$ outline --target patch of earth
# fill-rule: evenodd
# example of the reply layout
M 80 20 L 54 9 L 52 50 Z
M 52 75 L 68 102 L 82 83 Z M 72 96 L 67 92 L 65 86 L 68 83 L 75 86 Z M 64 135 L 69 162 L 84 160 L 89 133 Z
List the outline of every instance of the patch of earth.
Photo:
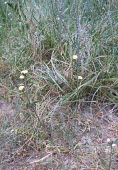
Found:
M 12 104 L 2 100 L 0 103 L 0 129 L 1 127 L 0 136 L 0 159 L 1 161 L 0 166 L 0 170 L 55 170 L 55 169 L 59 170 L 63 169 L 64 170 L 103 170 L 101 169 L 118 170 L 118 114 L 117 109 L 113 107 L 109 108 L 94 110 L 94 108 L 92 112 L 88 109 L 78 110 L 78 113 L 69 116 L 69 110 L 64 108 L 59 108 L 53 115 L 51 125 L 51 135 L 49 139 L 43 141 L 43 148 L 41 149 L 31 146 L 32 140 L 27 141 L 27 144 L 21 145 L 17 139 L 15 133 L 13 129 L 18 126 L 16 119 L 17 119 L 16 113 L 15 109 Z M 112 144 L 114 144 L 112 148 L 111 150 L 111 144 Z M 108 138 L 111 143 L 108 143 Z

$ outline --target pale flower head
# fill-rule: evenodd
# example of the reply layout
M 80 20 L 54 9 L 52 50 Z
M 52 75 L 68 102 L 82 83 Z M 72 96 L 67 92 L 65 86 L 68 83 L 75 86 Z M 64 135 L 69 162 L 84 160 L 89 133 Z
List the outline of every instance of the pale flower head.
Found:
M 26 77 L 24 75 L 19 75 L 21 76 L 18 78 L 23 79 Z
M 117 148 L 117 145 L 113 143 L 112 146 L 113 148 Z
M 82 76 L 78 76 L 78 79 L 81 80 L 84 78 Z
M 21 71 L 21 74 L 27 74 L 28 72 L 28 70 L 25 70 Z
M 19 91 L 23 91 L 25 87 L 23 86 L 25 85 L 21 85 L 19 88 Z
M 109 138 L 107 138 L 107 143 L 110 143 L 111 141 L 111 139 Z
M 73 60 L 76 60 L 78 58 L 77 55 L 73 55 Z
M 11 132 L 12 134 L 14 131 L 14 129 L 12 129 Z

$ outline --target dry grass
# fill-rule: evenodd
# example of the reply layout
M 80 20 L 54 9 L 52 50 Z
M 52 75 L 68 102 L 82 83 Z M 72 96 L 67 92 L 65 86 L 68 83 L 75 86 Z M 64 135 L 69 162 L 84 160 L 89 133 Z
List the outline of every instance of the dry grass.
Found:
M 1 77 L 0 82 L 0 152 L 0 161 L 1 159 L 0 169 L 5 170 L 9 169 L 14 170 L 18 169 L 37 170 L 43 169 L 46 170 L 58 169 L 69 170 L 117 170 L 118 168 L 118 114 L 118 84 L 117 73 L 118 67 L 117 62 L 118 58 L 117 45 L 118 38 L 117 33 L 117 8 L 118 4 L 116 0 L 107 2 L 105 0 L 97 1 L 73 1 L 54 1 L 50 0 L 36 1 L 15 1 L 11 0 L 7 3 L 1 0 L 0 11 L 0 35 L 2 40 L 0 42 L 0 73 Z M 77 59 L 73 59 L 73 55 L 77 55 Z M 27 69 L 26 74 L 21 72 Z
M 2 130 L 1 137 L 2 146 L 1 155 L 1 170 L 6 169 L 29 169 L 38 169 L 36 170 L 45 169 L 72 169 L 80 169 L 85 170 L 94 169 L 98 170 L 105 169 L 117 169 L 118 150 L 117 141 L 118 126 L 117 123 L 118 119 L 117 110 L 113 105 L 109 106 L 105 105 L 104 107 L 97 104 L 97 103 L 93 105 L 92 113 L 86 103 L 81 103 L 81 105 L 78 105 L 78 109 L 72 109 L 71 105 L 58 107 L 52 112 L 50 112 L 55 105 L 56 101 L 50 92 L 45 98 L 44 102 L 42 102 L 42 107 L 37 104 L 37 115 L 39 116 L 40 124 L 36 117 L 34 121 L 35 121 L 35 125 L 33 129 L 29 129 L 28 120 L 25 121 L 26 117 L 21 117 L 18 119 L 16 111 L 8 103 L 1 101 L 0 114 L 1 112 L 1 122 L 2 128 L 7 122 L 7 126 L 5 131 Z M 110 144 L 106 141 L 109 139 L 115 144 L 116 144 L 113 149 Z M 110 168 L 109 168 L 110 161 L 111 163 Z M 82 106 L 86 106 L 86 108 Z

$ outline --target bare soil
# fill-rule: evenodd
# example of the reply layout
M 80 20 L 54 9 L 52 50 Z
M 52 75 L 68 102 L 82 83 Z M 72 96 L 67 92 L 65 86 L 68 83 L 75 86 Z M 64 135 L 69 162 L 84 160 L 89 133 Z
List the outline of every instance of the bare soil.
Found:
M 50 139 L 44 140 L 42 148 L 34 147 L 33 143 L 32 138 L 29 138 L 25 144 L 20 143 L 20 141 L 17 137 L 15 129 L 18 129 L 20 118 L 17 122 L 18 117 L 14 106 L 10 103 L 1 99 L 0 104 L 0 158 L 1 162 L 0 165 L 0 170 L 56 170 L 54 169 L 61 170 L 117 170 L 118 168 L 118 110 L 113 106 L 109 106 L 101 109 L 96 106 L 94 106 L 92 111 L 87 107 L 83 109 L 78 108 L 78 114 L 75 114 L 76 116 L 69 117 L 68 121 L 63 115 L 67 112 L 64 107 L 55 112 L 55 115 L 52 120 L 52 129 Z M 67 130 L 63 129 L 64 124 L 66 124 L 66 129 Z M 57 119 L 58 115 L 61 115 L 59 121 L 59 118 Z M 112 147 L 111 151 L 111 144 L 116 144 Z M 108 139 L 110 139 L 110 144 L 108 143 Z M 62 130 L 60 129 L 60 125 L 62 126 Z M 63 133 L 66 132 L 66 134 Z

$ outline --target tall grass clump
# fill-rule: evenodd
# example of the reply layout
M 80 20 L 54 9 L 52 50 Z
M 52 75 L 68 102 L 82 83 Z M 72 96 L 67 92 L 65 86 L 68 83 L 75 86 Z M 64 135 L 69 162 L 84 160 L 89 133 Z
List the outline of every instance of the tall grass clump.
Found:
M 56 126 L 55 119 L 59 118 L 57 125 L 62 133 L 64 139 L 68 141 L 68 137 L 65 135 L 69 132 L 64 126 L 64 121 L 74 114 L 72 108 L 78 107 L 82 103 L 88 103 L 92 107 L 92 102 L 109 103 L 117 106 L 118 102 L 118 50 L 118 9 L 118 0 L 100 0 L 72 0 L 59 1 L 53 0 L 9 0 L 5 1 L 1 0 L 0 5 L 0 34 L 1 38 L 0 47 L 0 61 L 1 63 L 0 70 L 2 77 L 0 83 L 5 92 L 5 97 L 15 104 L 19 119 L 22 121 L 22 126 L 18 127 L 17 131 L 18 141 L 22 138 L 24 143 L 28 141 L 35 141 L 36 146 L 40 145 L 41 149 L 43 148 L 44 141 L 50 142 L 49 140 L 52 132 Z M 27 74 L 23 79 L 22 71 L 27 69 Z M 60 112 L 59 109 L 63 109 Z

